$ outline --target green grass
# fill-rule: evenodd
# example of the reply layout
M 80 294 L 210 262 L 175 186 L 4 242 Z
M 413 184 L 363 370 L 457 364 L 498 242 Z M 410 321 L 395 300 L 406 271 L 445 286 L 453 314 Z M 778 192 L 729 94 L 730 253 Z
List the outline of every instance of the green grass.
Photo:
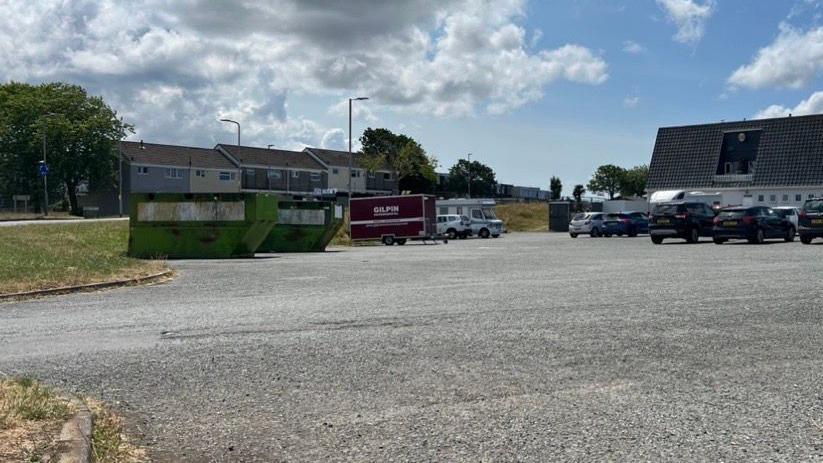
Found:
M 6 429 L 25 421 L 40 421 L 60 419 L 67 417 L 70 411 L 67 401 L 57 396 L 50 388 L 43 386 L 37 382 L 28 378 L 19 378 L 0 382 L 0 429 Z
M 146 261 L 126 257 L 128 238 L 128 223 L 124 221 L 112 222 L 57 224 L 42 224 L 8 227 L 0 227 L 0 293 L 34 290 L 144 276 L 165 269 L 165 263 L 158 261 Z
M 496 214 L 505 224 L 508 231 L 513 232 L 533 232 L 548 231 L 548 204 L 544 202 L 539 202 L 535 203 L 522 203 L 500 204 L 496 205 Z

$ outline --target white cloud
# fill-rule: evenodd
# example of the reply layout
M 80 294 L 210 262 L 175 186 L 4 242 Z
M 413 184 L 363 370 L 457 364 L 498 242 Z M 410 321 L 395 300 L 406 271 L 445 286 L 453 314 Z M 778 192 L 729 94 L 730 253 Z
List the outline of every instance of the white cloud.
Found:
M 626 96 L 623 101 L 624 108 L 625 107 L 629 109 L 633 109 L 637 107 L 639 103 L 639 97 L 637 96 Z
M 630 40 L 625 40 L 623 43 L 623 51 L 627 53 L 634 54 L 638 54 L 644 52 L 645 48 L 637 42 Z
M 799 31 L 785 24 L 781 24 L 779 34 L 774 42 L 758 51 L 752 62 L 737 69 L 728 79 L 729 85 L 754 89 L 772 86 L 778 87 L 801 88 L 810 83 L 823 69 L 823 26 L 804 32 Z
M 365 122 L 372 124 L 376 123 L 379 119 L 371 109 L 370 100 L 364 101 L 352 101 L 352 118 L 355 120 Z M 328 108 L 327 113 L 342 118 L 348 118 L 349 103 L 348 99 L 344 99 Z
M 758 112 L 753 119 L 760 119 L 780 117 L 784 117 L 790 115 L 799 116 L 803 115 L 823 113 L 823 91 L 816 91 L 808 98 L 802 101 L 793 108 L 787 107 L 780 105 L 772 105 Z
M 714 0 L 706 0 L 704 3 L 700 3 L 696 0 L 657 0 L 658 5 L 665 11 L 669 20 L 677 26 L 677 33 L 672 37 L 675 41 L 686 44 L 695 45 L 701 40 L 705 32 L 705 27 L 708 20 L 715 12 L 715 4 Z

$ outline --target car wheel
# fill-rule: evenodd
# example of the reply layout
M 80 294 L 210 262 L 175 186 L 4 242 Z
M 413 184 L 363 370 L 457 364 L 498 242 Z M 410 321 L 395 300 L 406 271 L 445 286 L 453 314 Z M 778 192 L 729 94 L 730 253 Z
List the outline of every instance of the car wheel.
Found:
M 722 245 L 726 240 L 725 239 L 717 238 L 713 238 L 713 242 L 718 245 Z
M 663 238 L 662 237 L 658 237 L 652 236 L 651 239 L 652 243 L 658 245 L 662 243 L 663 242 Z
M 599 229 L 599 228 L 596 227 L 591 230 L 590 235 L 592 237 L 597 237 L 601 236 L 601 233 Z
M 484 228 L 480 230 L 479 235 L 481 238 L 485 239 L 489 238 L 490 234 L 489 230 Z
M 698 243 L 699 241 L 700 233 L 699 235 L 699 230 L 696 228 L 692 228 L 690 231 L 688 236 L 686 240 L 689 243 Z
M 468 235 L 468 232 L 465 232 L 465 231 L 461 233 L 458 236 L 459 239 L 467 239 Z
M 387 246 L 390 246 L 394 244 L 395 240 L 393 236 L 384 236 L 382 240 L 383 244 Z
M 401 246 L 406 244 L 407 240 L 408 239 L 399 239 L 395 241 L 397 242 L 396 243 Z
M 808 236 L 805 236 L 801 235 L 800 238 L 801 243 L 806 244 L 811 244 L 812 240 L 812 237 Z
M 457 235 L 457 231 L 453 228 L 451 228 L 446 231 L 446 235 L 447 235 L 449 239 L 455 239 Z
M 570 237 L 573 238 L 577 238 L 578 235 L 574 233 L 570 233 Z
M 795 238 L 795 234 L 796 234 L 794 227 L 789 227 L 789 228 L 785 237 L 784 236 L 784 241 L 787 242 L 793 242 Z
M 603 236 L 607 238 L 610 238 L 612 235 L 609 233 L 603 233 Z
M 750 244 L 761 244 L 765 241 L 765 236 L 762 229 L 757 229 L 756 233 L 754 237 L 748 240 Z

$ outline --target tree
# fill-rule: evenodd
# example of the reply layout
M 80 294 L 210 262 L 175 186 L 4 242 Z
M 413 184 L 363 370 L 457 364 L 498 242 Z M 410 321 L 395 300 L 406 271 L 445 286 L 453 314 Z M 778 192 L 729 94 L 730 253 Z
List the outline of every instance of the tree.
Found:
M 68 196 L 72 214 L 80 214 L 77 198 L 77 186 L 87 181 L 90 188 L 111 188 L 116 184 L 117 142 L 125 137 L 132 127 L 118 119 L 115 111 L 105 104 L 102 98 L 88 95 L 82 87 L 63 83 L 33 85 L 13 82 L 0 86 L 0 173 L 0 184 L 7 194 L 26 192 L 33 195 L 43 208 L 42 181 L 38 175 L 38 164 L 43 156 L 43 141 L 45 137 L 49 171 L 50 197 Z
M 395 134 L 386 128 L 367 128 L 360 139 L 364 156 L 362 163 L 368 170 L 374 170 L 379 166 L 387 164 L 393 168 L 398 178 L 398 185 L 400 190 L 408 190 L 414 193 L 430 192 L 437 181 L 435 170 L 438 161 L 432 156 L 428 156 L 420 144 L 412 138 L 402 134 Z
M 559 200 L 561 196 L 562 192 L 562 183 L 559 177 L 554 176 L 550 178 L 550 182 L 551 200 Z
M 478 161 L 470 161 L 461 159 L 449 169 L 449 191 L 459 195 L 468 194 L 469 179 L 471 179 L 471 195 L 474 197 L 488 197 L 494 195 L 497 184 L 494 171 L 488 166 Z
M 614 199 L 615 195 L 620 189 L 621 182 L 625 173 L 625 169 L 611 164 L 599 166 L 587 186 L 589 191 L 600 193 L 607 193 L 610 199 Z
M 586 191 L 585 187 L 581 184 L 577 184 L 574 188 L 572 195 L 575 200 L 575 210 L 579 213 L 582 209 L 582 197 Z
M 649 170 L 648 165 L 639 165 L 625 171 L 620 183 L 620 189 L 621 195 L 625 197 L 632 196 L 641 197 L 645 195 L 646 191 L 646 186 Z

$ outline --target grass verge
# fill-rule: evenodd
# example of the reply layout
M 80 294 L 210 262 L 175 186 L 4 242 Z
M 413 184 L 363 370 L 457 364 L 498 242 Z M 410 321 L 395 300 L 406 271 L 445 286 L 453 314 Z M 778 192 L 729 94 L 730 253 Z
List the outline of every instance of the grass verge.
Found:
M 0 228 L 0 293 L 10 293 L 116 280 L 145 276 L 164 270 L 165 262 L 134 259 L 126 256 L 128 237 L 128 223 L 124 221 L 112 222 L 26 225 Z
M 27 378 L 0 381 L 0 461 L 26 461 L 30 462 L 43 461 L 54 456 L 55 450 L 54 440 L 59 433 L 63 423 L 73 410 L 68 400 L 57 395 L 53 390 Z
M 56 441 L 64 424 L 75 411 L 70 399 L 59 394 L 50 388 L 28 378 L 17 378 L 6 380 L 0 380 L 0 461 L 19 461 L 30 462 L 55 461 L 59 449 Z M 144 450 L 131 443 L 124 432 L 122 419 L 101 403 L 92 399 L 83 399 L 93 414 L 93 430 L 91 446 L 94 463 L 142 463 L 148 461 Z
M 504 221 L 508 231 L 513 232 L 533 232 L 548 231 L 548 205 L 544 202 L 536 203 L 521 203 L 499 204 L 496 207 L 496 213 L 499 218 Z

